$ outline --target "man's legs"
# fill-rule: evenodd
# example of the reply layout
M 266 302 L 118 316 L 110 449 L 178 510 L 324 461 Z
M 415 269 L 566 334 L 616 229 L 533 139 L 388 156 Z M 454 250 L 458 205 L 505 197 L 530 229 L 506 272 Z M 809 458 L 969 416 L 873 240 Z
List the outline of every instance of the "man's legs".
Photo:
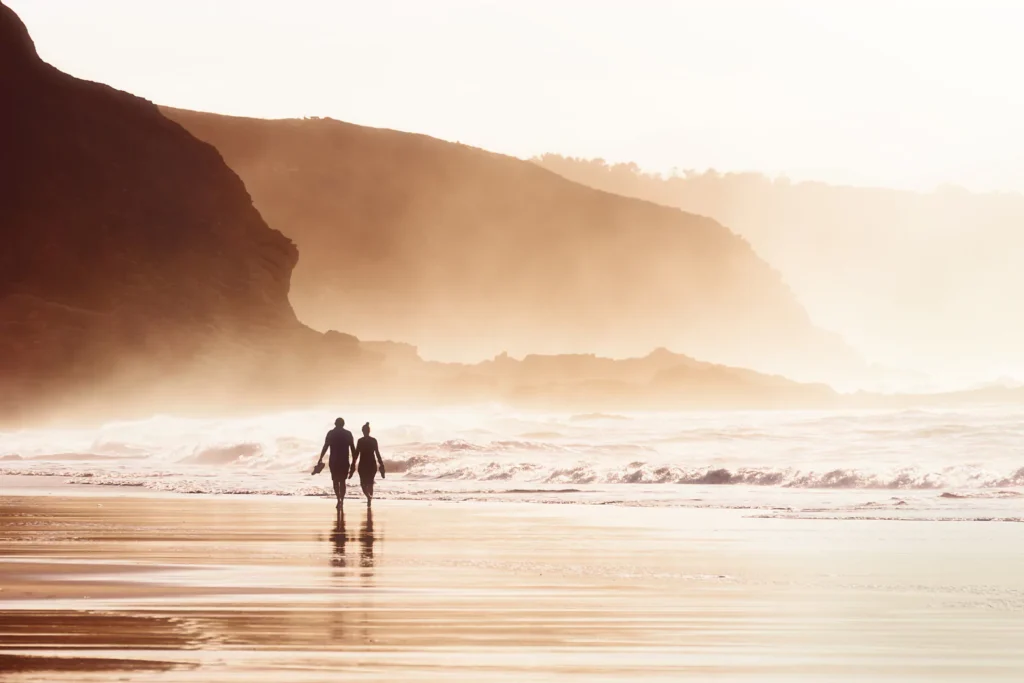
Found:
M 338 509 L 342 507 L 346 490 L 346 484 L 344 479 L 343 479 L 333 481 L 334 491 L 336 495 Z

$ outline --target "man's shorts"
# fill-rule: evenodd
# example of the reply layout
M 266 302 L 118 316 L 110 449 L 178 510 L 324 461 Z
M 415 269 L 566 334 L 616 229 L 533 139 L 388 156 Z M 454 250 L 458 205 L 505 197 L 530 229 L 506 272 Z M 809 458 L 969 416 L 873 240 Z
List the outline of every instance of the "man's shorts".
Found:
M 331 475 L 332 480 L 336 482 L 340 481 L 343 482 L 346 480 L 348 473 L 348 469 L 346 465 L 340 465 L 336 466 L 332 463 L 330 467 Z

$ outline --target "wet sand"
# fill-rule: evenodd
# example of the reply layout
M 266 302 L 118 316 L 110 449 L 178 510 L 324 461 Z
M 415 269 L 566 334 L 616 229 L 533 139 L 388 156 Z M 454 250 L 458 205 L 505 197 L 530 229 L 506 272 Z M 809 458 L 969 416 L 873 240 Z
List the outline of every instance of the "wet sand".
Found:
M 358 500 L 350 500 L 341 520 L 328 499 L 157 495 L 66 491 L 42 495 L 12 486 L 0 500 L 0 669 L 10 681 L 676 681 L 1020 681 L 1024 669 L 1024 524 L 762 519 L 736 510 L 637 509 L 611 506 L 454 504 L 378 501 L 371 516 Z

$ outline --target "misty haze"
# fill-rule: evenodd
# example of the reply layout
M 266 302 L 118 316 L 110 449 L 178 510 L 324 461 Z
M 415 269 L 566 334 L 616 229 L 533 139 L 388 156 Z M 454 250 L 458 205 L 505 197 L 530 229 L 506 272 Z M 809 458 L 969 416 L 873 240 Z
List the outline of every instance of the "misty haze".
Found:
M 752 173 L 683 172 L 666 176 L 644 172 L 634 164 L 611 164 L 598 160 L 572 159 L 550 154 L 536 159 L 538 164 L 568 178 L 593 187 L 712 217 L 731 227 L 781 272 L 814 322 L 836 332 L 867 357 L 891 367 L 917 371 L 947 385 L 951 382 L 1019 381 L 1024 367 L 1024 326 L 1014 294 L 1024 288 L 1024 195 L 1003 192 L 973 193 L 951 185 L 928 193 L 786 181 Z
M 1008 3 L 701 0 L 618 2 L 262 2 L 0 1 L 0 558 L 0 679 L 15 681 L 678 681 L 1019 681 L 1023 675 L 1024 329 L 1016 294 L 1024 288 L 1024 97 L 1015 87 L 1024 9 Z

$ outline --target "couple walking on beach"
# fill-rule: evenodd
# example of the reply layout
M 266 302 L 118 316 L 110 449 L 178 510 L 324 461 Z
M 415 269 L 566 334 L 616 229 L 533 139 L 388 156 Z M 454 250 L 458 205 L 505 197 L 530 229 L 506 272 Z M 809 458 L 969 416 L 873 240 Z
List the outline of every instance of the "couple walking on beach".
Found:
M 330 449 L 329 465 L 338 509 L 342 509 L 346 488 L 346 479 L 350 479 L 358 470 L 362 490 L 369 506 L 372 501 L 375 475 L 379 469 L 382 478 L 385 478 L 385 469 L 376 438 L 370 437 L 370 426 L 368 422 L 362 426 L 362 437 L 354 443 L 352 433 L 344 428 L 345 420 L 339 417 L 335 421 L 335 427 L 328 432 L 317 464 L 314 470 L 314 474 L 322 470 L 324 454 Z M 348 457 L 351 452 L 351 463 Z

